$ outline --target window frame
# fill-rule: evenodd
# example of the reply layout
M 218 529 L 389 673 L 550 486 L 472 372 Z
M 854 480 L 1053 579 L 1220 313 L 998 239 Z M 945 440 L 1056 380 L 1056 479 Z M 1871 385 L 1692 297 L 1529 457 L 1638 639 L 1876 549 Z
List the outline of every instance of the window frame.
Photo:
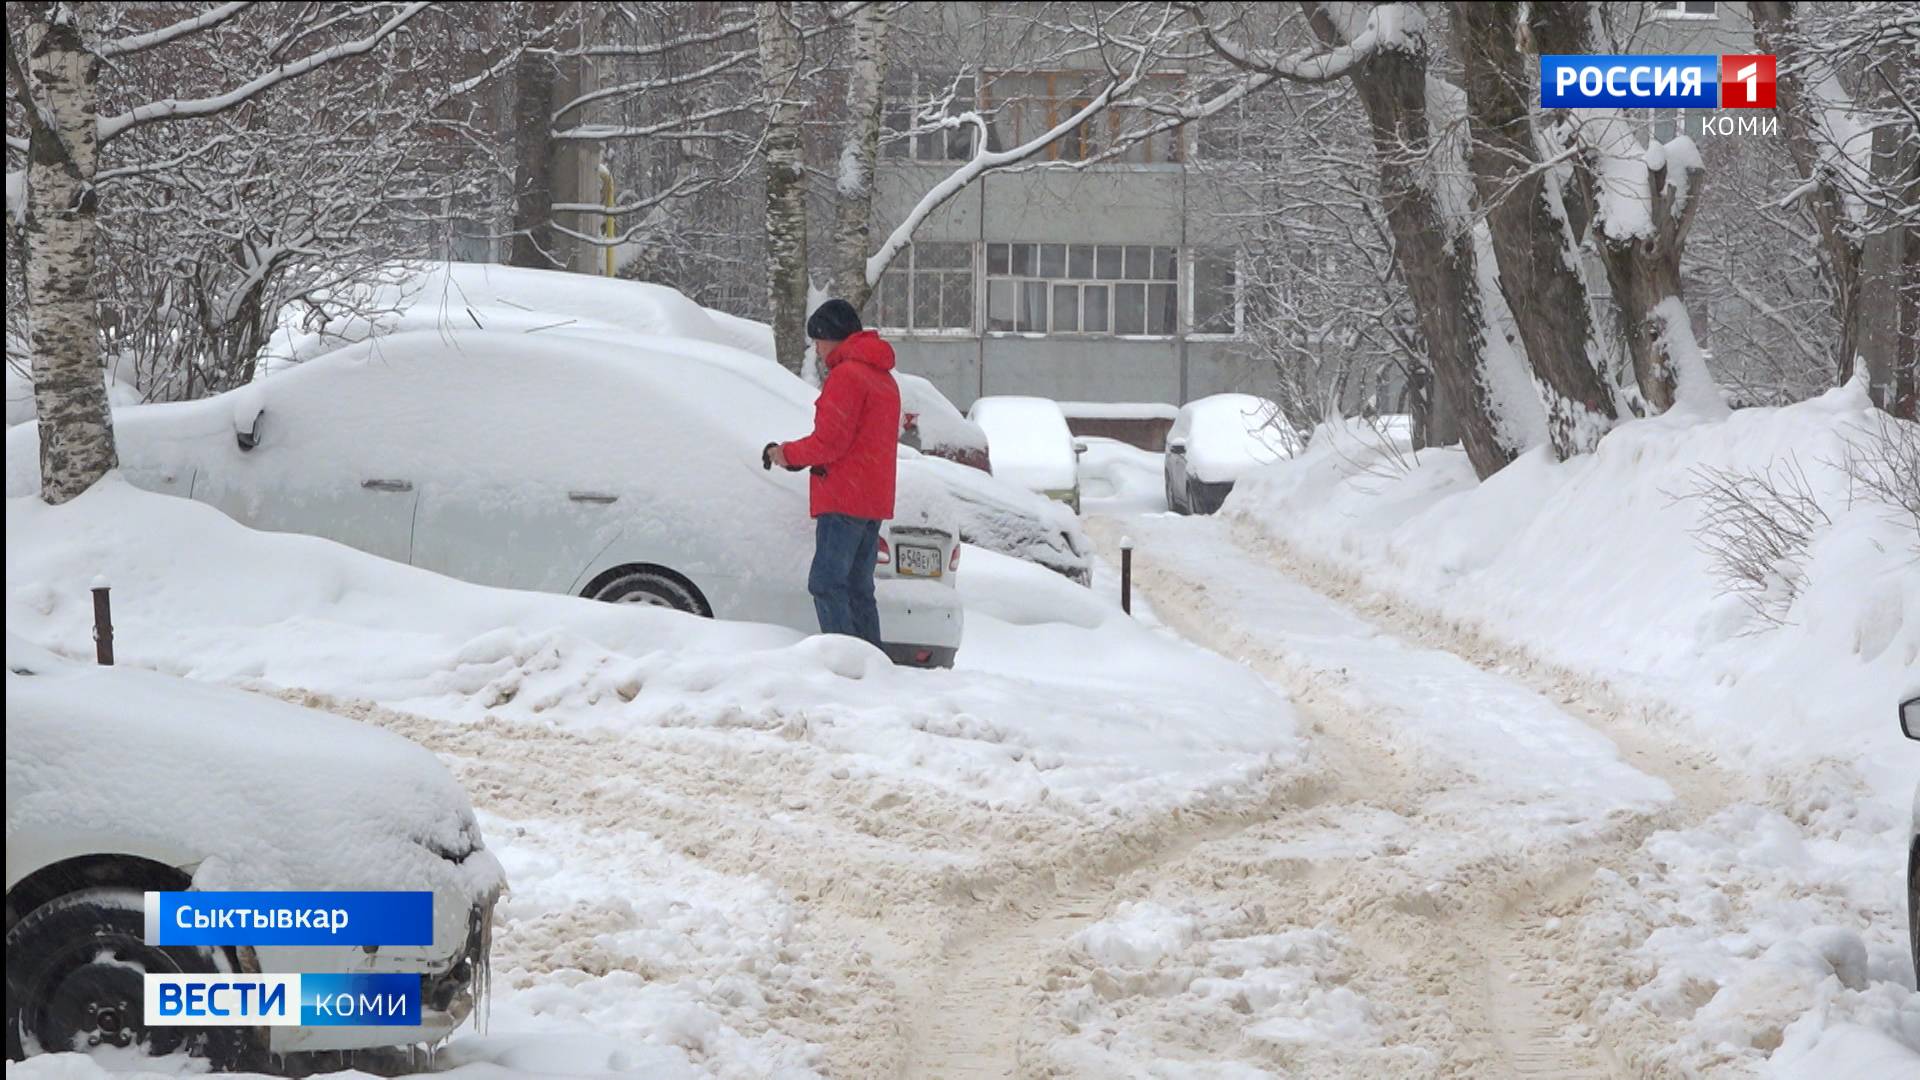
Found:
M 1063 277 L 1041 274 L 1046 250 L 1054 241 L 984 241 L 981 258 L 986 304 L 980 325 L 985 336 L 1101 340 L 1178 341 L 1189 321 L 1181 279 L 1188 257 L 1178 245 L 1065 243 Z M 1138 286 L 1143 304 L 1140 332 L 1115 329 L 1120 289 Z M 1043 329 L 1019 329 L 1026 289 L 1043 285 L 1049 308 Z M 1152 332 L 1155 293 L 1164 289 L 1172 289 L 1171 326 L 1164 332 Z M 1011 328 L 995 326 L 993 295 L 996 283 L 1012 291 Z M 1063 328 L 1054 298 L 1060 289 L 1072 289 L 1076 302 L 1074 329 Z M 1104 248 L 1116 253 L 1121 264 L 1118 276 L 1102 276 L 1098 251 Z M 1098 329 L 1088 329 L 1096 321 L 1088 318 L 1088 289 L 1098 289 L 1104 297 Z M 1146 276 L 1132 276 L 1126 264 L 1128 250 L 1146 251 Z M 1074 251 L 1083 248 L 1087 273 L 1076 277 Z M 1014 248 L 1031 248 L 1031 257 L 1017 270 Z M 1006 252 L 997 265 L 1006 266 L 1005 272 L 994 272 L 996 247 Z
M 875 291 L 877 306 L 873 313 L 875 326 L 883 333 L 894 337 L 965 339 L 977 337 L 981 323 L 983 274 L 978 243 L 970 241 L 929 240 L 911 242 L 887 269 Z M 888 325 L 882 292 L 888 279 L 899 273 L 907 289 L 902 305 L 908 323 L 914 322 L 922 275 L 935 282 L 938 302 L 944 312 L 944 285 L 947 275 L 966 274 L 971 286 L 966 327 L 921 327 Z M 965 247 L 968 255 L 965 267 L 919 267 L 917 252 L 921 245 L 948 244 Z
M 1720 4 L 1713 1 L 1713 10 L 1706 12 L 1695 12 L 1686 10 L 1689 0 L 1654 0 L 1650 5 L 1650 16 L 1656 20 L 1682 22 L 1699 22 L 1718 21 L 1720 17 Z M 1663 2 L 1673 5 L 1663 7 Z
M 1245 292 L 1240 286 L 1244 269 L 1242 253 L 1235 249 L 1190 247 L 1182 251 L 1185 262 L 1182 318 L 1187 329 L 1187 340 L 1205 342 L 1225 342 L 1245 340 Z M 1226 332 L 1201 330 L 1196 315 L 1196 304 L 1199 281 L 1196 265 L 1203 256 L 1211 257 L 1216 253 L 1232 266 L 1234 277 L 1230 288 L 1231 296 L 1232 329 Z

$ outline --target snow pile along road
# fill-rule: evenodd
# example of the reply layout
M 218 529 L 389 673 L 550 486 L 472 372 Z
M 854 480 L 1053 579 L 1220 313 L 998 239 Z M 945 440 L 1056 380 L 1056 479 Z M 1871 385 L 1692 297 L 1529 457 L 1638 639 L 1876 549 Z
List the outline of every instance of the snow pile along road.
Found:
M 1920 1074 L 1920 1007 L 1907 954 L 1905 874 L 1909 813 L 1920 753 L 1898 735 L 1896 702 L 1920 687 L 1920 534 L 1910 513 L 1860 478 L 1880 439 L 1920 437 L 1870 408 L 1858 382 L 1802 404 L 1709 418 L 1681 411 L 1619 427 L 1592 454 L 1559 464 L 1536 451 L 1480 484 L 1458 451 L 1410 452 L 1356 426 L 1322 426 L 1303 456 L 1242 480 L 1224 513 L 1322 585 L 1392 619 L 1517 665 L 1554 664 L 1544 674 L 1606 708 L 1613 720 L 1657 738 L 1677 733 L 1745 781 L 1748 790 L 1720 806 L 1705 804 L 1559 904 L 1594 980 L 1582 988 L 1603 1042 L 1625 1049 L 1627 1072 L 1670 1076 L 1770 1064 L 1781 1076 Z M 1717 482 L 1777 518 L 1795 510 L 1810 520 L 1803 543 L 1786 543 L 1733 590 L 1702 542 L 1707 527 L 1748 512 L 1702 494 Z

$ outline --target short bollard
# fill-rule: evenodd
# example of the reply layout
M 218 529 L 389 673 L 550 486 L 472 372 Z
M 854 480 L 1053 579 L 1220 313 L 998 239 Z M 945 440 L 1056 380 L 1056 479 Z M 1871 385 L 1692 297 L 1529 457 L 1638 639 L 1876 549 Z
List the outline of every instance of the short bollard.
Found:
M 97 663 L 104 666 L 114 665 L 113 631 L 110 609 L 109 585 L 105 577 L 96 577 L 91 587 L 94 617 L 94 635 Z
M 1133 544 L 1130 537 L 1123 537 L 1120 544 L 1121 558 L 1121 605 L 1124 613 L 1131 615 Z

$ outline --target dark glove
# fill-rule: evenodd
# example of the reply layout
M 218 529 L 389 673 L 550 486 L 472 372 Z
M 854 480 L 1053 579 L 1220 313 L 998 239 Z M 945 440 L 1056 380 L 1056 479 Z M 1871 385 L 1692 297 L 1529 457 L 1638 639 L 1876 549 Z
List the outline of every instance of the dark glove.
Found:
M 762 456 L 762 460 L 763 470 L 769 471 L 772 467 L 771 452 L 778 444 L 770 442 L 763 447 Z

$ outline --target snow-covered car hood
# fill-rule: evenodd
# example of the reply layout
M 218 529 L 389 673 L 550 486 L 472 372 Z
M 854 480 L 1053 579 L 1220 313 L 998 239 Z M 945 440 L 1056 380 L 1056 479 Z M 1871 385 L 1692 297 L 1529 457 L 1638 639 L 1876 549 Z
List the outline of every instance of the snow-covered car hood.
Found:
M 113 850 L 192 868 L 196 888 L 430 889 L 476 901 L 504 885 L 502 866 L 484 847 L 467 795 L 433 753 L 399 736 L 353 721 L 241 691 L 142 670 L 76 664 L 9 634 L 6 682 L 6 828 L 10 886 L 18 865 L 30 867 L 38 848 L 57 848 L 65 837 L 115 844 Z
M 1042 565 L 1080 581 L 1090 573 L 1092 544 L 1080 527 L 1078 518 L 1062 504 L 978 470 L 903 447 L 900 452 L 902 480 L 917 471 L 938 482 L 957 516 L 960 537 L 970 544 Z

